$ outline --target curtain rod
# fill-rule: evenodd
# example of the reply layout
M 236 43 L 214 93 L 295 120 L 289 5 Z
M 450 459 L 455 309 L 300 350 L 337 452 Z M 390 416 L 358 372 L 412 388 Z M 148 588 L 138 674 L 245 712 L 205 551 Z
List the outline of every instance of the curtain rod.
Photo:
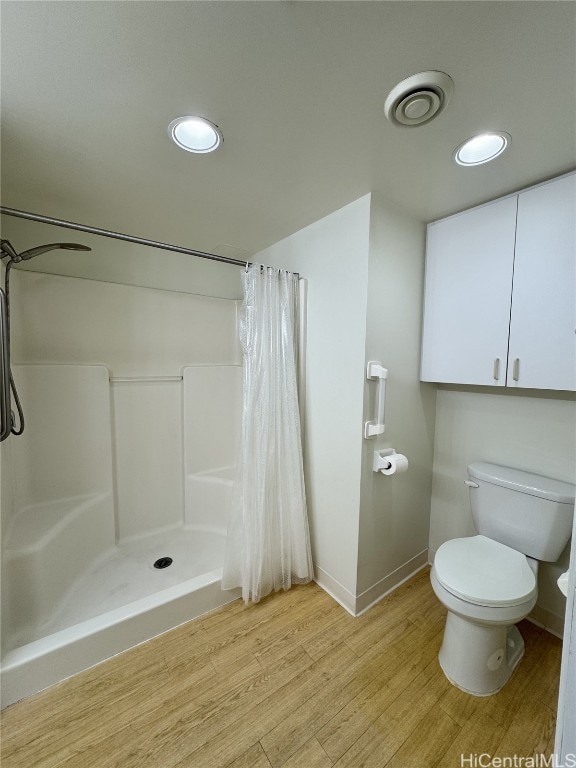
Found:
M 4 206 L 0 206 L 0 213 L 29 220 L 58 226 L 79 231 L 125 241 L 156 248 L 239 266 L 246 266 L 246 261 L 188 248 L 128 235 L 104 229 L 76 223 L 11 208 Z

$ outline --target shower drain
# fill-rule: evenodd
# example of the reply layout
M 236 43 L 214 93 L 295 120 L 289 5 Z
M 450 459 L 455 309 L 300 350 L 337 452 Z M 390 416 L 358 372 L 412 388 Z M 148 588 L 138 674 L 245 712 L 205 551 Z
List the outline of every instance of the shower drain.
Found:
M 173 560 L 171 557 L 162 557 L 158 559 L 154 562 L 154 568 L 159 569 L 163 569 L 168 567 L 172 564 Z

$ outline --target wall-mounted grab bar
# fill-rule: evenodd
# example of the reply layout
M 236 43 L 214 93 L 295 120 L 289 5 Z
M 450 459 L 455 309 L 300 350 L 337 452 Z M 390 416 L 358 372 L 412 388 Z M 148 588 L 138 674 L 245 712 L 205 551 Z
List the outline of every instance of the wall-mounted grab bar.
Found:
M 11 431 L 10 364 L 8 328 L 7 303 L 4 291 L 0 288 L 0 442 L 6 439 Z
M 364 427 L 364 437 L 368 439 L 384 433 L 385 429 L 384 418 L 385 392 L 386 380 L 388 373 L 387 369 L 383 367 L 381 363 L 374 361 L 370 361 L 367 365 L 367 378 L 370 380 L 378 379 L 378 388 L 376 410 L 376 415 L 374 420 L 366 421 Z

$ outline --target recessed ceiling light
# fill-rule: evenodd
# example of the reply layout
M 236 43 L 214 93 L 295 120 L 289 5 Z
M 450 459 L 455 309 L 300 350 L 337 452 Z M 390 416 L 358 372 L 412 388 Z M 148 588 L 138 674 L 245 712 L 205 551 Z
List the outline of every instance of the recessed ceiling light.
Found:
M 168 132 L 174 142 L 181 148 L 187 151 L 198 153 L 208 153 L 216 150 L 223 141 L 223 137 L 219 127 L 204 118 L 192 116 L 184 116 L 176 119 L 171 122 L 168 128 Z
M 511 141 L 511 136 L 504 132 L 489 132 L 477 135 L 467 140 L 456 149 L 454 154 L 454 158 L 457 163 L 464 166 L 474 166 L 485 163 L 494 159 L 504 152 Z

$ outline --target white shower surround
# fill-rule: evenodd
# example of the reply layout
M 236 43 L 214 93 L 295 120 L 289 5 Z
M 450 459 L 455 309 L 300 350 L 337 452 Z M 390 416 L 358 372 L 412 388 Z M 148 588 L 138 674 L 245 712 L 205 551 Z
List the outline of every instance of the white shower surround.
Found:
M 237 434 L 234 417 L 240 394 L 241 370 L 239 366 L 184 367 L 180 385 L 182 407 L 185 503 L 180 512 L 180 523 L 119 540 L 116 534 L 122 510 L 114 515 L 110 429 L 108 369 L 102 366 L 66 366 L 34 365 L 15 367 L 30 418 L 25 438 L 12 449 L 15 503 L 33 493 L 56 491 L 66 484 L 46 453 L 49 446 L 58 447 L 59 461 L 73 463 L 76 453 L 75 480 L 68 478 L 69 487 L 78 486 L 83 452 L 89 449 L 99 456 L 100 464 L 82 478 L 88 493 L 22 506 L 11 519 L 4 542 L 5 615 L 2 666 L 2 707 L 239 597 L 239 591 L 223 592 L 220 585 L 227 520 L 234 475 L 234 465 L 205 469 L 216 457 L 233 461 Z M 201 445 L 205 425 L 217 426 L 219 417 L 228 427 L 228 440 L 223 447 L 218 441 Z M 82 411 L 75 407 L 58 435 L 54 435 L 55 424 L 63 418 L 73 397 L 86 405 Z M 43 460 L 48 464 L 47 471 L 32 490 L 28 473 Z M 153 569 L 155 559 L 168 555 L 175 561 L 167 570 Z M 89 420 L 93 430 L 88 440 L 84 438 Z
M 235 351 L 235 302 L 48 276 L 17 275 L 15 294 L 22 312 L 30 312 L 30 290 L 36 300 L 31 317 L 17 318 L 21 334 L 25 319 L 45 336 L 34 342 L 46 352 L 47 361 L 14 367 L 28 419 L 24 436 L 10 440 L 3 457 L 3 610 L 2 707 L 236 598 L 240 593 L 221 591 L 220 582 L 229 499 L 231 494 L 238 438 L 241 368 Z M 165 319 L 166 332 L 174 327 L 174 313 L 201 316 L 217 341 L 210 355 L 189 354 L 195 365 L 174 367 L 183 358 L 184 332 L 177 348 L 162 351 L 164 365 L 157 373 L 175 375 L 176 381 L 151 382 L 153 371 L 142 365 L 142 382 L 110 384 L 108 379 L 133 373 L 120 365 L 118 343 L 111 345 L 114 366 L 86 365 L 88 345 L 71 338 L 53 340 L 54 324 L 42 330 L 35 320 L 60 293 L 63 316 L 72 312 L 70 304 L 83 305 L 92 316 L 84 318 L 94 337 L 99 303 L 89 300 L 96 293 L 105 300 L 128 298 L 129 307 L 163 301 L 175 309 Z M 115 332 L 124 346 L 152 353 L 140 340 L 150 341 L 151 333 L 140 311 L 140 322 Z M 153 569 L 153 560 L 166 554 L 175 560 L 167 570 Z M 52 364 L 62 352 L 82 364 Z M 149 448 L 150 436 L 162 437 L 154 452 Z M 19 614 L 18 606 L 26 606 L 29 616 Z M 83 329 L 80 321 L 76 338 L 81 341 Z M 151 513 L 161 503 L 157 520 Z M 135 345 L 131 329 L 140 334 Z
M 196 577 L 83 621 L 10 651 L 2 658 L 2 703 L 3 707 L 67 678 L 106 659 L 230 601 L 240 595 L 222 592 L 220 583 L 221 571 L 220 567 Z

